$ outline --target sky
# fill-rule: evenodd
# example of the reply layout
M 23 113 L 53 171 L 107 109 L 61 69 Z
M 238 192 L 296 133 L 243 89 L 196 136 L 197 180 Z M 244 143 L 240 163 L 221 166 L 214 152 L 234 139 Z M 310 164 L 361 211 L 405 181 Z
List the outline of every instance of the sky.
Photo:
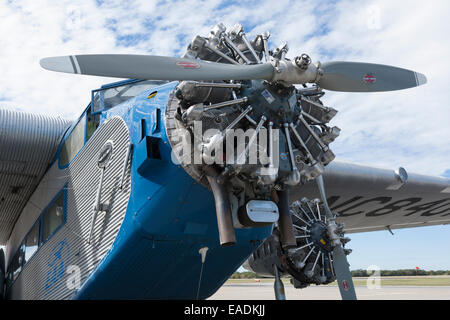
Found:
M 90 90 L 116 79 L 54 73 L 42 69 L 39 65 L 40 58 L 51 56 L 96 53 L 121 53 L 181 56 L 189 43 L 196 35 L 207 35 L 214 25 L 222 21 L 228 28 L 240 21 L 250 38 L 268 29 L 271 33 L 269 44 L 273 49 L 286 40 L 290 47 L 289 58 L 306 52 L 315 61 L 345 60 L 388 64 L 421 72 L 427 76 L 429 82 L 423 86 L 398 92 L 369 94 L 328 92 L 322 100 L 327 105 L 340 111 L 331 123 L 342 129 L 340 137 L 330 146 L 340 160 L 394 169 L 402 165 L 410 172 L 450 176 L 450 110 L 449 106 L 450 96 L 450 43 L 449 30 L 450 2 L 446 0 L 416 1 L 333 1 L 278 0 L 275 6 L 272 0 L 250 1 L 209 1 L 89 0 L 1 0 L 0 5 L 0 107 L 76 119 L 90 101 Z M 407 268 L 450 269 L 450 226 L 439 226 L 396 231 L 394 236 L 385 231 L 354 235 L 348 246 L 354 249 L 349 259 L 353 269 L 376 265 L 384 269 Z

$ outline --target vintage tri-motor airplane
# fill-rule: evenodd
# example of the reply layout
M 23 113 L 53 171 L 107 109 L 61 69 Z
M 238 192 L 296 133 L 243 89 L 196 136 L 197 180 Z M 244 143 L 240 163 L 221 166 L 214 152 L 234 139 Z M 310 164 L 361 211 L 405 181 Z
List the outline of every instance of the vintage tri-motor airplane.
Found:
M 284 299 L 281 276 L 290 276 L 294 286 L 299 289 L 312 284 L 327 284 L 337 279 L 342 298 L 356 299 L 346 255 L 352 251 L 344 246 L 350 240 L 343 234 L 450 223 L 450 184 L 448 179 L 407 173 L 405 169 L 388 170 L 335 161 L 329 144 L 339 136 L 340 128 L 328 126 L 337 111 L 320 102 L 325 90 L 348 92 L 374 92 L 406 89 L 427 83 L 424 75 L 408 70 L 377 64 L 350 62 L 313 62 L 306 53 L 288 60 L 286 43 L 273 51 L 268 48 L 269 33 L 260 34 L 250 41 L 239 23 L 229 30 L 219 23 L 207 37 L 196 36 L 182 58 L 144 55 L 80 55 L 41 59 L 42 68 L 60 72 L 131 79 L 107 85 L 92 91 L 92 100 L 77 121 L 0 109 L 0 244 L 6 246 L 5 255 L 0 251 L 0 286 L 2 296 L 10 299 L 204 299 L 212 295 L 242 265 L 262 276 L 275 277 L 275 297 Z

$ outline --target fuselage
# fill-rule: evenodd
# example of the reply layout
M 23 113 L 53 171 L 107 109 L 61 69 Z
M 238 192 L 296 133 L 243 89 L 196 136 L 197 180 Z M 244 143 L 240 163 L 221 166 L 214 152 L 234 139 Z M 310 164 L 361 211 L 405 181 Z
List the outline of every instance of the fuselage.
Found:
M 213 194 L 188 175 L 182 167 L 173 162 L 172 151 L 166 135 L 165 109 L 169 96 L 178 83 L 171 82 L 148 87 L 128 100 L 106 108 L 104 96 L 93 95 L 93 100 L 76 123 L 66 133 L 55 158 L 30 200 L 39 202 L 38 209 L 25 208 L 14 229 L 8 242 L 7 260 L 9 265 L 8 297 L 16 299 L 146 299 L 187 299 L 206 298 L 214 293 L 271 232 L 271 227 L 236 230 L 237 243 L 230 247 L 220 247 Z M 49 237 L 43 238 L 49 214 L 53 209 L 55 201 L 62 201 L 63 218 Z M 104 181 L 101 182 L 102 169 L 97 165 L 101 150 L 108 141 L 112 146 L 112 156 L 104 171 Z M 37 245 L 31 250 L 32 256 L 20 259 L 15 258 L 28 251 L 29 235 L 36 223 L 40 225 Z M 104 212 L 93 209 L 100 188 L 100 202 L 107 208 Z M 200 274 L 202 264 L 199 249 L 208 247 L 201 279 Z M 130 81 L 106 87 L 104 91 L 129 84 L 134 85 L 139 83 Z M 84 143 L 77 143 L 73 137 L 83 130 Z M 77 271 L 81 274 L 79 287 L 72 283 Z M 13 264 L 18 262 L 22 264 L 18 273 Z

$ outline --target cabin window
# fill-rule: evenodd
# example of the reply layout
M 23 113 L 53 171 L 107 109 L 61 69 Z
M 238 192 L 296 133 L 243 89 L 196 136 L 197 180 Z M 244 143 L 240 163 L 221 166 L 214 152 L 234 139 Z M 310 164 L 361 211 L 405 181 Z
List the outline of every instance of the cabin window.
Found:
M 63 224 L 64 218 L 64 193 L 62 193 L 44 213 L 42 221 L 43 225 L 42 228 L 42 242 L 45 242 L 50 236 L 54 234 L 59 227 Z
M 121 103 L 129 100 L 146 90 L 148 90 L 154 87 L 162 85 L 169 81 L 153 80 L 127 80 L 124 82 L 120 82 L 115 84 L 109 85 L 107 87 L 92 91 L 92 107 L 93 113 L 101 112 L 102 111 L 107 110 Z
M 24 263 L 27 263 L 31 258 L 37 250 L 39 245 L 39 239 L 40 221 L 38 220 L 33 227 L 26 237 L 25 242 L 24 240 L 25 248 L 25 258 Z
M 13 259 L 11 264 L 11 268 L 10 273 L 11 281 L 15 281 L 20 273 L 22 269 L 23 260 L 24 256 L 24 245 L 22 244 L 15 255 Z
M 7 285 L 8 287 L 15 281 L 25 265 L 37 251 L 40 245 L 41 245 L 52 236 L 65 221 L 65 193 L 63 190 L 50 205 L 41 215 L 28 233 L 8 266 L 7 281 Z M 40 239 L 40 233 L 42 233 L 42 237 Z
M 63 166 L 69 164 L 81 149 L 83 146 L 85 141 L 86 127 L 86 119 L 84 115 L 78 123 L 74 128 L 65 141 L 62 147 L 60 154 L 60 165 Z
M 89 110 L 87 116 L 87 127 L 86 136 L 86 140 L 87 142 L 94 133 L 98 127 L 100 122 L 100 114 L 91 115 L 91 110 Z

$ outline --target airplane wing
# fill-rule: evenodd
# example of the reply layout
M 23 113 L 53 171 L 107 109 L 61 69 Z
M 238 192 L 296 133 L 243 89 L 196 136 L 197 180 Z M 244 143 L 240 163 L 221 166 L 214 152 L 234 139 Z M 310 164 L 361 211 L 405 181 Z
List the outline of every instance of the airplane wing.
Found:
M 71 122 L 58 117 L 53 117 L 8 110 L 0 108 L 0 245 L 5 245 L 13 227 L 22 210 L 41 179 L 46 170 L 54 158 L 62 136 L 70 126 Z
M 397 170 L 382 169 L 343 162 L 335 161 L 327 166 L 324 176 L 324 180 L 327 197 L 331 210 L 339 213 L 338 222 L 345 223 L 345 232 L 352 233 L 391 229 L 416 227 L 434 225 L 446 224 L 450 223 L 450 179 L 409 173 L 402 167 Z M 312 199 L 320 198 L 316 182 L 314 181 L 291 190 L 291 201 L 298 200 L 304 197 Z

